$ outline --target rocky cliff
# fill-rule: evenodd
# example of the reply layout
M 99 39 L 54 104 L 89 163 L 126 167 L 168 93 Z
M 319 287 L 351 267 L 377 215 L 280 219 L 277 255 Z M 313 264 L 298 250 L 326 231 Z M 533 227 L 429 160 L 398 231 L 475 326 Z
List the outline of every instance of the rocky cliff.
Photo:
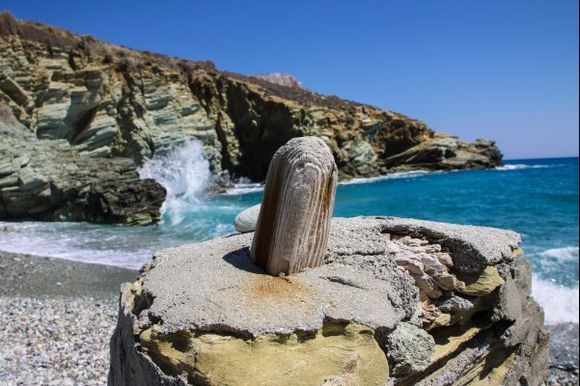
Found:
M 120 47 L 45 25 L 20 21 L 3 12 L 0 16 L 0 101 L 4 128 L 9 126 L 14 135 L 2 134 L 0 152 L 0 218 L 19 218 L 62 219 L 135 223 L 155 222 L 164 195 L 163 188 L 152 181 L 138 183 L 136 169 L 144 160 L 171 147 L 189 137 L 202 142 L 216 180 L 244 177 L 259 181 L 264 179 L 271 157 L 278 148 L 293 137 L 311 135 L 321 137 L 330 147 L 338 165 L 340 178 L 369 177 L 397 170 L 440 170 L 493 167 L 501 163 L 501 154 L 492 142 L 480 140 L 468 144 L 454 137 L 436 133 L 421 122 L 396 113 L 332 97 L 323 96 L 301 88 L 280 85 L 268 78 L 249 77 L 217 70 L 211 62 L 196 62 Z M 113 188 L 102 205 L 110 207 L 109 201 L 137 207 L 138 215 L 105 215 L 111 210 L 99 209 L 96 214 L 86 214 L 78 202 L 88 203 L 84 192 L 117 185 L 123 191 L 125 184 L 132 194 L 118 195 Z M 31 155 L 28 164 L 18 161 L 22 152 Z M 77 193 L 61 186 L 78 184 Z M 40 181 L 32 190 L 26 178 Z M 75 169 L 74 175 L 66 171 L 70 166 Z

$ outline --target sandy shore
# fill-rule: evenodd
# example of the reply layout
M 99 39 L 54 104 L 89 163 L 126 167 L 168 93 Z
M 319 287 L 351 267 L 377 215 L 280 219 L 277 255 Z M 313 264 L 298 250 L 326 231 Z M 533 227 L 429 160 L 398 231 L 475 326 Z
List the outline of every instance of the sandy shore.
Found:
M 0 252 L 0 326 L 0 377 L 0 385 L 106 385 L 109 357 L 109 340 L 116 322 L 118 294 L 120 283 L 134 280 L 137 273 L 131 270 L 101 265 L 89 264 L 52 258 L 47 258 Z M 578 324 L 563 324 L 548 327 L 552 334 L 551 343 L 551 368 L 547 385 L 578 385 Z

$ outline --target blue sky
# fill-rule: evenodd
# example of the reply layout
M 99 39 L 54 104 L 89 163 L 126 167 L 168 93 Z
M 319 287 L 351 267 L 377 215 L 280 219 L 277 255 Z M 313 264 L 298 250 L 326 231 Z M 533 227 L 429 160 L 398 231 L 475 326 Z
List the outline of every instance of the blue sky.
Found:
M 458 0 L 309 1 L 295 0 L 275 3 L 271 1 L 118 1 L 102 0 L 97 2 L 4 0 L 0 6 L 19 18 L 44 22 L 115 43 L 184 58 L 214 61 L 218 68 L 241 73 L 287 72 L 293 74 L 309 88 L 318 92 L 374 105 L 423 120 L 435 130 L 456 134 L 465 139 L 486 138 L 495 139 L 507 158 L 523 158 L 578 155 L 579 120 L 578 115 L 578 0 L 494 0 L 490 1 Z

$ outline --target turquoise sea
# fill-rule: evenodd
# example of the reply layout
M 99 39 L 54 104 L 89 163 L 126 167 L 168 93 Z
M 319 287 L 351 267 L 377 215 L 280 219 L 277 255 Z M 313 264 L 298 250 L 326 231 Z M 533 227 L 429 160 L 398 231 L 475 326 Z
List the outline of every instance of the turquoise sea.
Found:
M 522 234 L 522 246 L 534 270 L 533 294 L 545 308 L 547 322 L 578 321 L 579 243 L 579 179 L 578 158 L 507 160 L 505 166 L 490 170 L 422 173 L 418 172 L 395 174 L 379 178 L 349 181 L 338 186 L 334 216 L 387 215 L 512 229 Z M 240 210 L 260 202 L 263 188 L 256 184 L 240 184 L 226 193 L 211 196 L 202 193 L 210 178 L 199 144 L 191 143 L 145 166 L 141 175 L 156 178 L 168 189 L 169 195 L 164 207 L 163 223 L 154 226 L 134 228 L 76 223 L 56 223 L 24 222 L 12 223 L 14 231 L 0 233 L 0 250 L 54 256 L 71 259 L 136 268 L 146 261 L 155 250 L 233 233 L 233 218 Z

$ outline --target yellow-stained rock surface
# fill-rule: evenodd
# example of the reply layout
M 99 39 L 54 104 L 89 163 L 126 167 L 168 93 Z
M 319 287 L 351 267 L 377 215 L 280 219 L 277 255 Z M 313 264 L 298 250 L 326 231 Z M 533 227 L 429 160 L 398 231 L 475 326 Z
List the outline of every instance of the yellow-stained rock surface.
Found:
M 329 324 L 315 334 L 294 334 L 284 337 L 268 335 L 249 340 L 223 334 L 201 333 L 185 333 L 168 337 L 157 333 L 153 327 L 142 332 L 140 339 L 145 351 L 159 364 L 165 364 L 173 371 L 192 381 L 201 379 L 208 385 L 329 385 L 346 383 L 354 385 L 384 385 L 389 375 L 388 363 L 384 353 L 374 338 L 374 331 L 366 326 L 354 323 L 345 325 Z
M 472 368 L 472 369 L 456 382 L 456 386 L 491 386 L 504 385 L 506 380 L 506 376 L 516 358 L 516 353 L 513 352 L 506 357 L 501 355 L 497 355 L 490 360 L 479 360 Z
M 463 344 L 473 338 L 481 329 L 481 328 L 474 326 L 470 327 L 457 333 L 452 333 L 436 341 L 434 359 L 433 357 L 433 362 L 437 362 L 449 356 L 453 355 L 458 348 Z
M 470 275 L 461 277 L 465 284 L 465 286 L 459 289 L 459 292 L 466 295 L 473 296 L 483 296 L 489 294 L 505 282 L 499 274 L 498 269 L 494 266 L 487 266 L 484 271 L 477 275 Z

